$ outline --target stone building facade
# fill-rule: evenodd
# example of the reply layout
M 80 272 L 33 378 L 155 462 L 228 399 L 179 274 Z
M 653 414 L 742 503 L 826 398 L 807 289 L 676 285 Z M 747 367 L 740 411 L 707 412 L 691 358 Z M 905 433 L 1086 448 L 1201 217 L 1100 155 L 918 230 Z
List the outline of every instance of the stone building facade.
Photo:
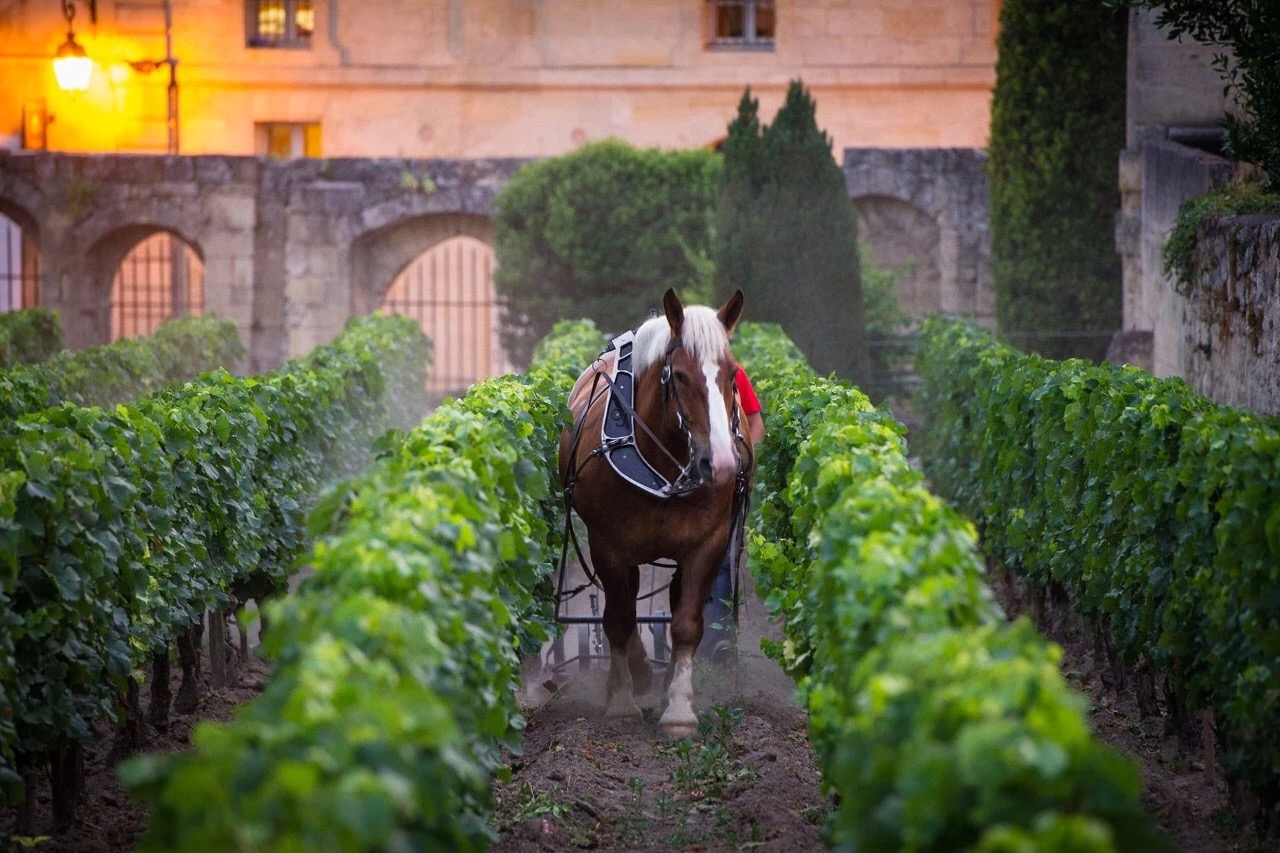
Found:
M 1140 347 L 1136 362 L 1162 376 L 1182 374 L 1180 305 L 1164 273 L 1160 255 L 1181 203 L 1231 178 L 1230 165 L 1205 147 L 1220 142 L 1219 124 L 1229 105 L 1222 92 L 1222 81 L 1212 66 L 1213 48 L 1191 41 L 1172 41 L 1156 25 L 1153 10 L 1137 9 L 1130 11 L 1126 111 L 1126 149 L 1120 153 L 1118 173 L 1122 207 L 1117 223 L 1117 247 L 1123 262 L 1123 329 L 1132 335 L 1150 336 L 1148 347 Z
M 272 143 L 333 157 L 514 157 L 559 155 L 588 140 L 617 136 L 639 146 L 700 147 L 720 140 L 746 85 L 760 96 L 763 115 L 773 115 L 790 80 L 801 77 L 814 93 L 837 152 L 846 147 L 979 147 L 986 140 L 1000 0 L 415 0 L 170 0 L 173 54 L 178 60 L 180 153 L 256 155 Z M 83 1 L 73 23 L 77 40 L 96 63 L 89 90 L 73 96 L 55 86 L 50 61 L 67 29 L 56 2 L 0 1 L 0 147 L 21 145 L 24 107 L 56 116 L 46 134 L 49 149 L 85 152 L 165 152 L 167 67 L 143 73 L 129 63 L 165 57 L 164 0 L 97 0 L 93 22 Z M 746 13 L 756 25 L 749 33 L 739 26 Z

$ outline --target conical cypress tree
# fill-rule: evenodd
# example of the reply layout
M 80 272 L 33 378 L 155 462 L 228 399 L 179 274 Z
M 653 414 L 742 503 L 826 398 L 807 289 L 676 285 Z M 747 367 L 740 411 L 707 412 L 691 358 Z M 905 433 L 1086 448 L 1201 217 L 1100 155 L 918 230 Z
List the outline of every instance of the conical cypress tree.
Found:
M 727 299 L 739 285 L 753 297 L 757 295 L 746 284 L 752 279 L 752 271 L 759 263 L 757 256 L 764 228 L 764 221 L 757 201 L 764 181 L 764 143 L 758 116 L 758 101 L 752 97 L 748 87 L 739 103 L 737 116 L 729 125 L 727 137 L 722 148 L 724 160 L 721 182 L 716 201 L 713 253 L 715 264 L 715 285 L 719 301 Z M 752 297 L 749 310 L 751 315 L 765 321 L 774 316 Z
M 868 362 L 857 247 L 856 215 L 842 173 L 832 157 L 830 138 L 816 126 L 816 106 L 800 81 L 794 81 L 772 125 L 761 129 L 757 115 L 758 103 L 745 92 L 724 147 L 725 163 L 717 207 L 716 282 L 721 297 L 741 286 L 747 296 L 750 317 L 779 323 L 820 373 L 832 373 L 865 382 Z

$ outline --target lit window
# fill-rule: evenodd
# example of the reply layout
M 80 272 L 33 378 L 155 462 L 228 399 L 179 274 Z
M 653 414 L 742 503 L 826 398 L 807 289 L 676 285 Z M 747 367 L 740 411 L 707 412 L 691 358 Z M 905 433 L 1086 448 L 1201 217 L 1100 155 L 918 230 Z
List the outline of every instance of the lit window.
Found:
M 773 0 L 708 0 L 710 16 L 710 29 L 709 46 L 760 49 L 769 50 L 773 48 L 775 31 L 775 5 Z
M 249 0 L 246 4 L 246 42 L 249 47 L 272 47 L 309 48 L 314 27 L 314 10 L 312 0 Z
M 258 155 L 284 160 L 302 157 L 321 157 L 321 128 L 320 123 L 264 122 L 256 124 L 256 150 Z

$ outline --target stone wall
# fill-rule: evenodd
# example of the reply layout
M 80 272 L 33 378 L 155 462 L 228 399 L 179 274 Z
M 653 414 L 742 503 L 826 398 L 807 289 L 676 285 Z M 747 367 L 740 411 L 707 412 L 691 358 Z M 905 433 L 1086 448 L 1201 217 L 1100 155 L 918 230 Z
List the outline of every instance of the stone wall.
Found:
M 1148 9 L 1131 9 L 1128 33 L 1126 88 L 1126 138 L 1128 147 L 1136 149 L 1148 127 L 1216 126 L 1230 105 L 1223 92 L 1223 81 L 1212 63 L 1213 57 L 1221 48 L 1201 44 L 1187 37 L 1172 40 L 1154 24 L 1158 12 Z
M 1153 337 L 1151 362 L 1139 364 L 1159 376 L 1181 376 L 1186 361 L 1183 307 L 1171 281 L 1164 276 L 1162 252 L 1183 201 L 1230 182 L 1237 171 L 1234 163 L 1216 155 L 1168 140 L 1153 127 L 1138 149 L 1126 151 L 1120 162 L 1120 182 L 1122 193 L 1122 212 L 1117 224 L 1117 247 L 1123 259 L 1123 328 L 1127 331 L 1150 331 Z
M 376 309 L 395 278 L 417 257 L 454 236 L 468 236 L 492 245 L 492 201 L 525 160 L 304 159 L 285 161 L 226 156 L 78 155 L 0 151 L 0 210 L 38 245 L 42 266 L 40 302 L 61 312 L 67 345 L 80 348 L 110 339 L 111 282 L 121 261 L 140 240 L 160 232 L 179 236 L 205 264 L 205 310 L 234 319 L 250 352 L 243 369 L 262 372 L 334 338 L 348 317 Z M 918 316 L 928 310 L 967 315 L 992 323 L 985 154 L 977 149 L 850 149 L 845 152 L 845 176 L 875 262 L 883 267 L 912 263 L 913 273 L 900 283 L 903 303 Z
M 990 279 L 989 190 L 986 172 L 987 153 L 979 149 L 855 149 L 845 149 L 844 169 L 850 194 L 859 212 L 860 237 L 870 246 L 872 262 L 879 267 L 910 266 L 910 270 L 898 283 L 900 300 L 912 316 L 919 317 L 930 312 L 970 316 L 986 326 L 994 325 L 994 298 Z
M 61 312 L 67 345 L 81 347 L 106 342 L 110 336 L 109 309 L 112 279 L 121 261 L 138 241 L 160 231 L 179 236 L 205 265 L 205 310 L 236 320 L 250 353 L 244 369 L 261 372 L 334 338 L 349 315 L 376 309 L 386 288 L 409 261 L 449 237 L 465 233 L 491 243 L 489 220 L 493 198 L 523 161 L 354 159 L 275 161 L 246 157 L 209 156 L 73 155 L 0 152 L 0 210 L 38 244 L 42 265 L 40 302 Z
M 1197 391 L 1213 401 L 1268 414 L 1280 413 L 1280 217 L 1243 216 L 1208 220 L 1200 230 L 1197 243 L 1198 280 L 1183 300 L 1182 374 Z

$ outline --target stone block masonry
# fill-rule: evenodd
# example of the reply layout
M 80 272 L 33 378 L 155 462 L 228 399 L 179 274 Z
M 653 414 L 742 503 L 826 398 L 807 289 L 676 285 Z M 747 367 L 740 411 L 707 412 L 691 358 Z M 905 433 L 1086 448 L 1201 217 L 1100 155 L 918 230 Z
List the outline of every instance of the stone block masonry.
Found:
M 1184 301 L 1183 316 L 1184 356 L 1183 375 L 1194 388 L 1215 402 L 1266 414 L 1280 414 L 1280 216 L 1242 216 L 1206 220 L 1198 233 L 1197 250 L 1199 277 Z

